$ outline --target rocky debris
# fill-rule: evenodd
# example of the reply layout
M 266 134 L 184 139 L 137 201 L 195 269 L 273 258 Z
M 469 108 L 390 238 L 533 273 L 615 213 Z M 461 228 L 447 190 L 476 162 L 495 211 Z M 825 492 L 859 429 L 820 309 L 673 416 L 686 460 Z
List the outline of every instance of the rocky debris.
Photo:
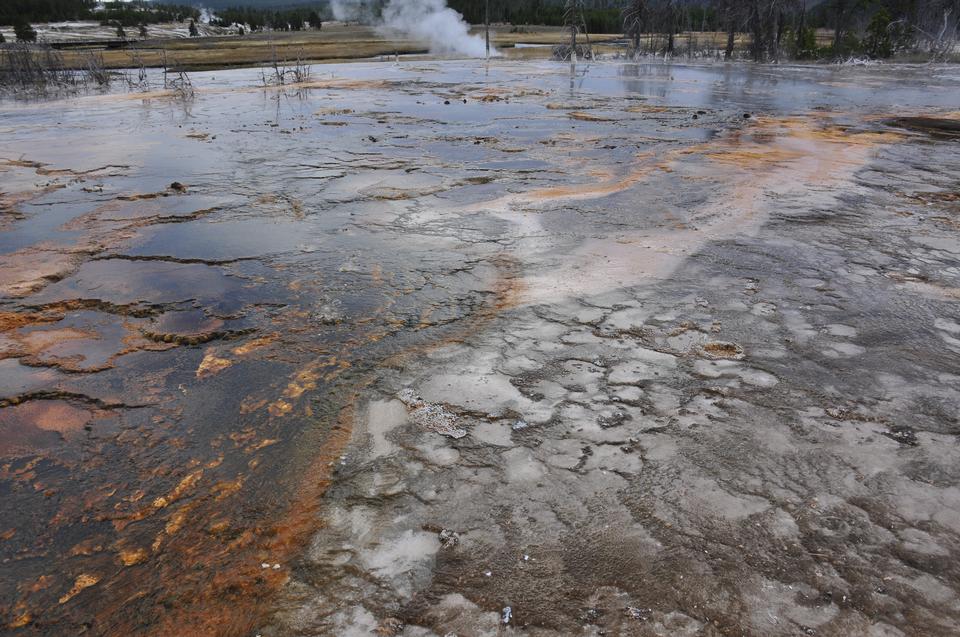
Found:
M 323 304 L 313 315 L 314 320 L 323 325 L 331 326 L 342 323 L 345 318 L 339 303 L 333 302 Z
M 415 408 L 423 405 L 424 403 L 423 399 L 411 388 L 406 388 L 397 393 L 397 398 L 408 407 Z
M 467 434 L 467 430 L 457 426 L 459 421 L 457 416 L 438 404 L 427 404 L 411 412 L 411 418 L 422 427 L 431 431 L 456 439 L 464 438 Z
M 745 356 L 743 347 L 736 343 L 719 341 L 705 343 L 701 348 L 703 353 L 707 358 L 716 359 L 742 360 Z
M 640 621 L 649 621 L 653 615 L 653 610 L 650 608 L 627 607 L 626 610 L 627 615 L 631 618 Z
M 430 431 L 456 439 L 464 438 L 468 432 L 459 426 L 460 418 L 439 404 L 425 402 L 420 396 L 408 388 L 398 393 L 398 397 L 410 410 L 410 418 L 421 427 Z
M 390 617 L 383 620 L 373 632 L 380 637 L 395 637 L 403 633 L 405 626 L 404 622 L 394 617 Z
M 460 537 L 457 532 L 447 529 L 443 529 L 439 534 L 439 540 L 442 548 L 447 549 L 455 548 L 460 543 Z
M 597 419 L 597 424 L 603 429 L 618 427 L 633 418 L 627 413 L 620 411 L 618 411 L 611 414 L 606 414 L 600 415 Z
M 908 425 L 895 425 L 890 427 L 885 431 L 881 433 L 883 435 L 905 446 L 915 447 L 919 445 L 915 430 Z

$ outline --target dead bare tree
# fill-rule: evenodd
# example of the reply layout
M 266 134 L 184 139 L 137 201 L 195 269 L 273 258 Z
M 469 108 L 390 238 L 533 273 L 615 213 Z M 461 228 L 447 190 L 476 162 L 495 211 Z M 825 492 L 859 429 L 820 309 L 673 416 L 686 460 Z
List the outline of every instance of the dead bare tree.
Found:
M 98 86 L 103 87 L 109 86 L 112 78 L 110 73 L 105 67 L 102 53 L 99 52 L 89 51 L 85 57 L 84 65 L 88 78 L 96 83 Z
M 835 55 L 842 55 L 844 39 L 848 32 L 848 26 L 852 5 L 851 0 L 834 0 L 834 39 L 833 48 Z
M 593 53 L 586 22 L 583 5 L 583 0 L 566 0 L 564 7 L 564 30 L 570 33 L 570 44 L 561 44 L 554 48 L 554 58 L 575 62 L 578 56 L 583 59 L 593 59 Z M 576 38 L 580 32 L 585 36 L 585 45 L 579 45 Z
M 732 59 L 736 43 L 736 34 L 738 30 L 739 22 L 738 17 L 740 13 L 739 9 L 740 5 L 734 0 L 720 0 L 721 10 L 726 33 L 726 41 L 724 53 L 724 59 L 728 61 Z
M 271 64 L 272 72 L 269 76 L 261 67 L 261 81 L 264 86 L 269 86 L 284 85 L 288 83 L 298 84 L 309 81 L 311 74 L 311 67 L 302 61 L 303 50 L 298 51 L 297 57 L 294 61 L 292 66 L 288 66 L 289 62 L 287 59 L 280 60 L 277 49 L 274 45 L 271 54 Z
M 183 100 L 191 100 L 195 95 L 195 90 L 187 72 L 180 68 L 172 69 L 168 63 L 167 55 L 165 50 L 163 50 L 161 59 L 163 70 L 164 89 L 172 92 L 177 97 Z
M 926 46 L 929 52 L 931 61 L 941 61 L 946 59 L 956 51 L 958 36 L 958 19 L 950 20 L 953 13 L 953 7 L 944 7 L 942 15 L 942 21 L 937 29 L 929 31 L 916 24 L 915 28 L 926 41 Z
M 660 34 L 666 39 L 662 41 L 662 50 L 665 55 L 673 55 L 675 51 L 675 38 L 679 29 L 680 9 L 677 0 L 649 0 L 646 4 L 647 25 L 652 33 Z M 651 40 L 651 49 L 661 48 Z
M 99 52 L 89 52 L 84 55 L 78 55 L 69 65 L 61 52 L 47 45 L 40 45 L 17 43 L 0 48 L 0 90 L 8 90 L 15 93 L 43 93 L 78 90 L 93 84 L 99 87 L 108 87 L 114 75 L 105 68 L 102 56 Z
M 150 84 L 145 62 L 138 47 L 133 47 L 130 49 L 131 59 L 131 68 L 135 69 L 137 74 L 135 78 L 130 74 L 124 75 L 129 89 L 134 90 L 149 90 Z
M 185 100 L 192 99 L 195 95 L 195 90 L 187 73 L 181 69 L 172 73 L 173 77 L 167 79 L 166 88 L 172 91 L 176 97 Z
M 644 29 L 647 16 L 647 0 L 631 0 L 622 12 L 624 35 L 632 39 L 633 45 L 633 55 L 637 55 L 640 49 L 641 37 Z
M 61 53 L 49 47 L 18 43 L 5 46 L 0 52 L 0 86 L 16 92 L 33 91 L 42 93 L 52 89 L 62 89 L 74 85 L 78 78 L 67 70 Z

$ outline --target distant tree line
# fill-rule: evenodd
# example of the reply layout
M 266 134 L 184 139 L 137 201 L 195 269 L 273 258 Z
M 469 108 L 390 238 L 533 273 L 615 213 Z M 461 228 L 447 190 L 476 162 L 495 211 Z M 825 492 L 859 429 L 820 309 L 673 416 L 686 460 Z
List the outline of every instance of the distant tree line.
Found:
M 490 18 L 492 22 L 520 25 L 536 25 L 559 26 L 564 24 L 564 0 L 490 0 Z M 584 17 L 589 31 L 596 33 L 618 33 L 621 29 L 621 10 L 624 3 L 612 1 L 584 0 Z M 467 22 L 481 25 L 485 20 L 486 0 L 449 0 L 448 5 L 464 15 Z
M 721 32 L 727 35 L 723 53 L 729 58 L 737 46 L 739 33 L 749 34 L 748 46 L 751 57 L 756 60 L 774 60 L 784 58 L 832 58 L 857 55 L 885 58 L 902 52 L 919 51 L 932 58 L 953 56 L 960 27 L 960 0 L 583 0 L 581 4 L 588 30 L 597 33 L 624 33 L 637 47 L 676 53 L 677 34 L 694 32 Z M 564 0 L 490 0 L 490 21 L 522 24 L 564 25 Z M 487 0 L 449 0 L 450 6 L 462 13 L 469 22 L 476 24 L 484 22 Z M 833 33 L 829 43 L 817 41 L 817 29 L 826 29 Z
M 720 32 L 726 34 L 723 55 L 731 58 L 737 48 L 746 45 L 752 58 L 759 61 L 789 58 L 836 58 L 857 55 L 885 58 L 902 53 L 918 52 L 936 60 L 954 56 L 960 28 L 960 0 L 580 0 L 587 29 L 595 33 L 622 33 L 633 41 L 634 48 L 675 53 L 679 34 L 694 32 Z M 99 9 L 93 0 L 0 0 L 0 24 L 19 25 L 26 38 L 28 22 L 92 19 L 119 27 L 199 19 L 199 11 L 194 7 L 133 0 L 129 2 L 109 2 Z M 318 29 L 329 12 L 328 2 L 319 0 L 305 6 L 277 9 L 242 7 L 219 10 L 213 24 L 222 26 L 245 25 L 254 31 Z M 564 0 L 489 0 L 490 21 L 518 25 L 564 25 Z M 449 5 L 475 25 L 485 22 L 487 0 L 449 0 Z M 386 0 L 369 0 L 370 11 L 375 16 Z M 829 33 L 829 42 L 822 39 L 824 33 Z M 745 33 L 750 37 L 744 40 L 738 36 Z
M 97 20 L 104 24 L 135 26 L 146 24 L 156 24 L 174 22 L 195 21 L 200 19 L 200 11 L 195 7 L 187 5 L 171 4 L 160 4 L 143 0 L 134 0 L 130 2 L 112 2 L 104 3 L 103 9 L 92 12 L 91 19 Z
M 693 31 L 719 31 L 727 34 L 724 55 L 731 58 L 740 32 L 749 34 L 749 54 L 757 62 L 785 58 L 836 58 L 857 55 L 884 58 L 903 52 L 917 51 L 934 58 L 944 58 L 954 54 L 960 23 L 960 0 L 773 0 L 702 0 L 691 2 L 676 0 L 629 0 L 623 12 L 624 22 L 623 30 L 639 49 L 641 42 L 674 53 L 676 34 Z M 818 42 L 817 29 L 827 29 L 832 35 L 829 42 Z M 654 41 L 641 36 L 652 33 L 665 36 Z
M 0 0 L 0 25 L 14 25 L 25 22 L 40 22 L 77 20 L 89 18 L 95 5 L 95 0 Z
M 298 31 L 306 29 L 320 29 L 322 25 L 322 18 L 319 9 L 307 6 L 282 9 L 269 9 L 249 7 L 237 7 L 218 10 L 215 17 L 210 23 L 218 26 L 245 25 L 253 31 L 260 31 L 264 29 L 283 31 Z

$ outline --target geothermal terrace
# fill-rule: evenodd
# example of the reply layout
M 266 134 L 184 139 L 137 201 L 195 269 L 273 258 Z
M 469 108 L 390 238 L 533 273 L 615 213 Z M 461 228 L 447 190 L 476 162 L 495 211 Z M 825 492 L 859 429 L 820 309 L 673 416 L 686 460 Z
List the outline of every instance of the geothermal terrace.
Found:
M 600 63 L 575 66 L 548 62 L 407 60 L 322 66 L 299 85 L 262 87 L 258 69 L 192 74 L 194 94 L 159 89 L 0 105 L 0 541 L 0 619 L 10 635 L 402 635 L 406 636 L 795 635 L 945 636 L 960 634 L 960 469 L 956 447 L 960 404 L 960 157 L 956 67 L 818 67 Z

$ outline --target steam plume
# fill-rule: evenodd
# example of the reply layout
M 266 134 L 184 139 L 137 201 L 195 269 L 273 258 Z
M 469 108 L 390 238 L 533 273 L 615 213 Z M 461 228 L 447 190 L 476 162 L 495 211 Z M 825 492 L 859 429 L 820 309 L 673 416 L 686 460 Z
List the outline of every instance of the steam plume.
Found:
M 448 7 L 445 0 L 389 0 L 383 8 L 381 19 L 375 20 L 369 10 L 369 2 L 362 0 L 333 0 L 331 4 L 335 19 L 343 21 L 373 22 L 382 32 L 399 32 L 409 37 L 430 43 L 430 52 L 440 54 L 458 54 L 470 57 L 483 57 L 485 53 L 485 42 L 483 38 L 469 34 L 469 26 L 458 12 Z

